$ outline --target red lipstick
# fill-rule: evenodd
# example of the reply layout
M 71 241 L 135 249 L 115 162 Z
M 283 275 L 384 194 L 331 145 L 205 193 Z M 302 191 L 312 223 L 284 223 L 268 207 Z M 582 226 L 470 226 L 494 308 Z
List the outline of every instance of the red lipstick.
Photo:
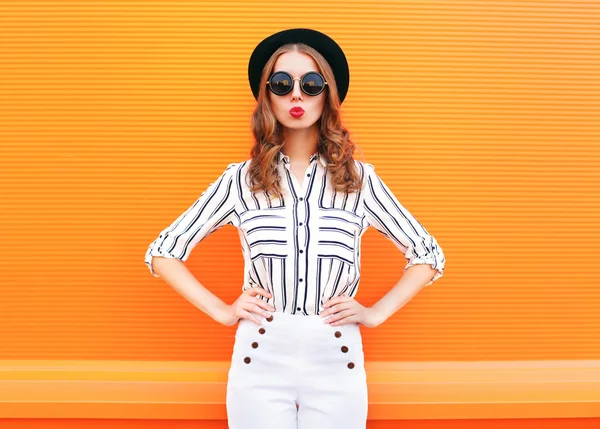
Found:
M 305 112 L 303 108 L 299 107 L 292 107 L 289 112 L 293 117 L 298 118 L 302 117 Z

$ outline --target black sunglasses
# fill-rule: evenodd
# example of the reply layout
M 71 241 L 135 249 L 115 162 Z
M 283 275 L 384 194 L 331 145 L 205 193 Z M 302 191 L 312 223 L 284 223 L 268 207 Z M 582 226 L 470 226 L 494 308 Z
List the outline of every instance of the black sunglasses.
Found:
M 272 74 L 267 82 L 269 89 L 275 94 L 281 96 L 291 92 L 293 88 L 293 84 L 296 79 L 300 80 L 300 89 L 306 94 L 310 96 L 315 96 L 323 92 L 327 83 L 324 78 L 320 73 L 312 71 L 307 72 L 300 78 L 293 79 L 291 75 L 284 71 L 279 71 Z

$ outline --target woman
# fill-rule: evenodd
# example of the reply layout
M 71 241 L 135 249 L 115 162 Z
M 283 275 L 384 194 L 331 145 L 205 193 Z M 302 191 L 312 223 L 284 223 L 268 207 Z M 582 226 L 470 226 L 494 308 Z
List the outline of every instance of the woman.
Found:
M 249 161 L 231 163 L 216 181 L 148 247 L 145 261 L 154 276 L 163 278 L 189 301 L 220 323 L 229 326 L 238 322 L 228 381 L 226 404 L 230 429 L 355 428 L 366 428 L 368 401 L 360 325 L 373 328 L 381 324 L 421 289 L 443 275 L 445 257 L 437 242 L 403 206 L 375 172 L 373 165 L 353 159 L 354 146 L 340 120 L 339 108 L 347 93 L 349 81 L 348 65 L 342 49 L 329 36 L 311 29 L 289 29 L 269 36 L 258 44 L 251 56 L 248 69 L 250 85 L 257 102 L 252 118 L 255 141 Z M 245 265 L 242 295 L 229 306 L 202 286 L 183 265 L 193 248 L 210 233 L 229 223 L 239 230 Z M 372 225 L 394 243 L 408 260 L 402 279 L 376 305 L 366 308 L 355 300 L 360 278 L 360 244 L 363 233 Z

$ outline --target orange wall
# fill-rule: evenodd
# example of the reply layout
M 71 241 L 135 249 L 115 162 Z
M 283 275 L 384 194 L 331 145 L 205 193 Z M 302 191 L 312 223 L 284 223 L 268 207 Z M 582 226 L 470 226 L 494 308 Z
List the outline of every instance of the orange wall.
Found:
M 345 49 L 351 69 L 351 85 L 342 113 L 356 143 L 402 202 L 436 238 L 447 256 L 446 274 L 380 327 L 363 331 L 367 361 L 600 359 L 600 222 L 600 115 L 598 46 L 600 10 L 591 2 L 362 1 L 346 1 L 258 2 L 0 2 L 0 208 L 0 359 L 229 360 L 235 328 L 219 326 L 150 274 L 142 261 L 147 247 L 157 234 L 191 204 L 228 163 L 247 159 L 251 141 L 249 119 L 254 103 L 247 80 L 247 60 L 254 46 L 266 35 L 290 26 L 311 26 L 332 35 Z M 200 281 L 229 303 L 241 293 L 243 262 L 236 230 L 228 226 L 210 236 L 195 249 L 187 264 Z M 363 276 L 357 300 L 371 306 L 398 280 L 406 260 L 386 238 L 371 229 L 363 240 Z
M 226 421 L 162 420 L 112 420 L 54 419 L 38 419 L 29 420 L 7 419 L 2 422 L 4 424 L 3 429 L 79 429 L 83 427 L 91 429 L 227 429 Z M 389 421 L 369 421 L 366 429 L 420 429 L 424 428 L 431 429 L 478 429 L 482 427 L 489 429 L 505 429 L 507 424 L 506 420 L 478 420 L 426 421 L 413 421 L 409 420 Z M 597 429 L 600 425 L 600 419 L 514 419 L 510 420 L 510 429 Z

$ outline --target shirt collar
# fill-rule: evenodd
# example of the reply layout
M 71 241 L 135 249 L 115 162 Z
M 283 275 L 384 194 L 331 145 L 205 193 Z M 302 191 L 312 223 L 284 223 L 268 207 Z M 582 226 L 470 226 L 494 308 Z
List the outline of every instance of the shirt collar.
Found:
M 323 155 L 318 153 L 313 154 L 308 162 L 312 163 L 318 157 L 319 162 L 321 163 L 323 167 L 327 167 L 327 162 Z M 289 156 L 283 154 L 283 152 L 279 151 L 278 156 L 279 163 L 280 162 L 284 162 L 285 164 L 289 164 L 290 160 Z

